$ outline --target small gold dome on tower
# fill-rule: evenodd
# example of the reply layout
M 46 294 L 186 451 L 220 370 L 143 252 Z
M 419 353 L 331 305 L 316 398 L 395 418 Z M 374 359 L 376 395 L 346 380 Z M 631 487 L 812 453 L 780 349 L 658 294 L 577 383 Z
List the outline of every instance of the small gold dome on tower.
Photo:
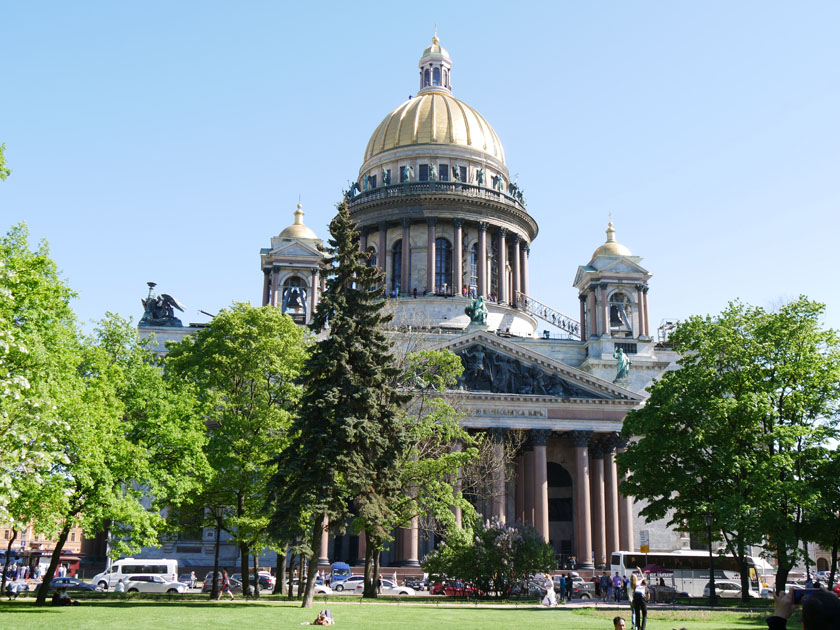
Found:
M 610 221 L 606 230 L 607 238 L 606 242 L 593 252 L 593 258 L 600 255 L 631 256 L 631 251 L 625 246 L 617 242 L 615 238 L 615 230 L 613 227 L 613 223 Z
M 299 203 L 295 212 L 294 213 L 295 219 L 293 224 L 285 228 L 279 235 L 282 238 L 292 238 L 315 239 L 319 238 L 311 229 L 304 225 L 303 220 L 304 213 L 301 204 Z

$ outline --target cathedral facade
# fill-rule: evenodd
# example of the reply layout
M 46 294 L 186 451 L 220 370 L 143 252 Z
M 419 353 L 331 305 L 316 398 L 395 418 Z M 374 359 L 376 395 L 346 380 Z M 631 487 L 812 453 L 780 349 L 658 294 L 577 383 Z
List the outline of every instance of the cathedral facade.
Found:
M 560 561 L 583 569 L 608 566 L 611 551 L 639 549 L 641 529 L 652 548 L 671 549 L 686 545 L 674 531 L 641 521 L 630 497 L 621 496 L 615 456 L 625 446 L 619 436 L 625 414 L 644 403 L 646 387 L 664 371 L 675 367 L 675 354 L 658 343 L 651 333 L 648 311 L 648 285 L 651 275 L 627 247 L 618 242 L 611 222 L 588 262 L 577 268 L 572 283 L 579 299 L 579 312 L 570 317 L 534 299 L 529 278 L 529 255 L 538 235 L 538 225 L 528 211 L 522 191 L 510 177 L 501 140 L 483 115 L 453 95 L 451 84 L 452 59 L 435 37 L 418 62 L 419 92 L 388 114 L 371 134 L 356 180 L 346 194 L 350 212 L 360 231 L 360 246 L 384 275 L 394 341 L 450 350 L 462 357 L 465 371 L 458 389 L 451 393 L 469 430 L 486 432 L 501 446 L 508 431 L 523 432 L 527 439 L 516 454 L 511 475 L 500 473 L 493 479 L 493 499 L 484 508 L 487 516 L 532 524 L 554 547 Z M 262 303 L 277 306 L 301 324 L 309 323 L 322 289 L 317 235 L 304 224 L 300 205 L 293 222 L 261 251 Z M 383 558 L 383 564 L 415 566 L 435 542 L 413 524 L 399 533 L 393 550 Z M 364 540 L 348 535 L 324 540 L 320 562 L 354 561 L 363 556 Z M 485 310 L 482 317 L 466 314 L 478 303 Z

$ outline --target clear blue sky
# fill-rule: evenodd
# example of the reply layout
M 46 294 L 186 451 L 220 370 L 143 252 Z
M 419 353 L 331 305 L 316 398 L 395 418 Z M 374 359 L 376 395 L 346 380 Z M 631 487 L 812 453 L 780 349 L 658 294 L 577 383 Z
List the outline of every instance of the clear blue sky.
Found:
M 767 307 L 803 293 L 828 305 L 826 324 L 840 329 L 837 229 L 840 194 L 840 2 L 485 2 L 351 3 L 215 2 L 11 2 L 0 5 L 0 134 L 13 175 L 0 186 L 0 231 L 20 220 L 27 222 L 35 239 L 46 238 L 66 279 L 81 294 L 75 308 L 84 321 L 110 310 L 138 319 L 149 279 L 188 306 L 184 321 L 206 321 L 197 309 L 214 312 L 235 300 L 259 302 L 262 283 L 258 250 L 290 222 L 300 194 L 308 223 L 322 238 L 342 190 L 357 173 L 368 138 L 383 117 L 417 89 L 416 63 L 437 22 L 441 42 L 453 56 L 453 93 L 482 113 L 502 138 L 511 175 L 517 174 L 541 231 L 531 250 L 532 295 L 576 317 L 575 271 L 604 240 L 608 213 L 612 212 L 618 236 L 653 274 L 649 297 L 652 328 L 663 319 L 718 312 L 732 298 Z

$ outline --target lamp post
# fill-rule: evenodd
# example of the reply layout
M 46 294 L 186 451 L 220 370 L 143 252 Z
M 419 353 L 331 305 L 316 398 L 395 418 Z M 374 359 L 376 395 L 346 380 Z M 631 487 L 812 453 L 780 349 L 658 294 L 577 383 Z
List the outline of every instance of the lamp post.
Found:
M 217 599 L 219 595 L 219 582 L 218 578 L 219 564 L 219 557 L 220 537 L 221 523 L 224 512 L 224 506 L 215 506 L 213 509 L 214 517 L 216 521 L 216 534 L 215 541 L 214 564 L 212 582 L 211 599 Z
M 714 607 L 716 603 L 716 593 L 714 567 L 714 559 L 712 551 L 712 531 L 713 515 L 709 512 L 705 512 L 704 517 L 707 527 L 709 550 L 709 603 L 711 607 Z

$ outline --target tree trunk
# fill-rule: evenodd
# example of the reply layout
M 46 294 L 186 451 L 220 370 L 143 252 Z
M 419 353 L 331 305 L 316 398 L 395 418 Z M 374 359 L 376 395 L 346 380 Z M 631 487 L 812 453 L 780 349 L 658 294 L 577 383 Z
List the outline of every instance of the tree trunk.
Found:
M 374 566 L 374 550 L 376 547 L 374 540 L 368 531 L 365 531 L 365 537 L 367 542 L 365 554 L 364 585 L 363 594 L 363 598 L 375 598 L 377 594 L 377 585 L 378 575 L 375 571 Z
M 68 537 L 72 524 L 72 517 L 68 517 L 64 524 L 51 557 L 50 563 L 46 573 L 43 578 L 43 582 L 37 594 L 36 605 L 41 606 L 45 605 L 49 586 L 55 574 L 56 569 L 59 563 L 61 554 Z
M 292 552 L 290 559 L 290 568 L 288 576 L 288 584 L 287 595 L 289 600 L 294 599 L 294 583 L 293 583 L 295 572 L 295 560 L 300 557 Z
M 259 599 L 260 595 L 259 568 L 259 553 L 255 550 L 253 554 L 254 566 L 254 597 Z
M 246 543 L 242 542 L 239 544 L 241 557 L 241 573 L 243 589 L 243 595 L 247 600 L 251 595 L 251 582 L 249 572 L 249 547 Z
M 377 548 L 373 555 L 373 570 L 375 581 L 376 588 L 375 589 L 375 596 L 379 596 L 379 587 L 381 586 L 380 577 L 380 573 L 381 569 L 380 565 L 381 557 L 381 553 Z
M 314 583 L 317 575 L 318 569 L 317 557 L 320 550 L 321 540 L 324 533 L 324 522 L 322 518 L 316 517 L 313 527 L 313 532 L 311 548 L 312 550 L 312 556 L 309 563 L 307 574 L 306 588 L 304 595 L 302 606 L 304 608 L 311 608 L 314 600 Z
M 286 574 L 286 562 L 288 549 L 287 545 L 282 553 L 278 552 L 275 567 L 275 577 L 276 577 L 273 594 L 277 594 L 282 595 L 286 594 L 286 586 L 285 582 Z
M 11 538 L 9 541 L 7 546 L 5 562 L 3 567 L 2 580 L 0 584 L 0 595 L 5 592 L 8 568 L 10 560 L 10 555 L 13 544 L 17 536 L 17 530 L 13 528 Z

